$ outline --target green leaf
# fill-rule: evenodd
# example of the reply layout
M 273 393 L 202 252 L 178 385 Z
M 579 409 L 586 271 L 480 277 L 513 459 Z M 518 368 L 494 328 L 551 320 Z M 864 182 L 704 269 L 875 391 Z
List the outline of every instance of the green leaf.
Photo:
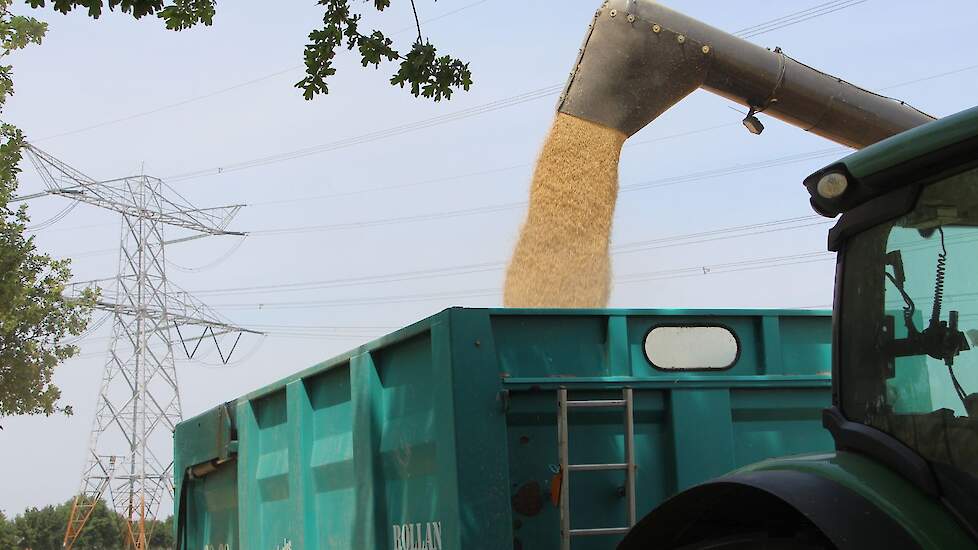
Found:
M 186 29 L 201 23 L 207 26 L 212 25 L 215 12 L 215 0 L 174 0 L 173 4 L 166 7 L 157 15 L 166 22 L 166 29 L 178 31 Z
M 319 4 L 325 7 L 322 28 L 311 32 L 304 53 L 306 76 L 296 84 L 306 99 L 312 99 L 319 94 L 327 94 L 329 90 L 327 80 L 336 73 L 333 64 L 337 48 L 344 46 L 348 49 L 358 48 L 362 67 L 373 66 L 378 69 L 382 62 L 392 62 L 400 60 L 397 71 L 390 79 L 391 84 L 402 88 L 407 87 L 413 96 L 429 98 L 437 101 L 450 99 L 455 90 L 468 90 L 473 83 L 469 64 L 450 56 L 438 56 L 436 48 L 428 42 L 415 42 L 408 54 L 402 57 L 394 47 L 392 40 L 381 31 L 375 30 L 366 35 L 359 32 L 359 24 L 362 16 L 351 11 L 349 0 L 319 0 Z M 374 0 L 373 7 L 381 12 L 390 6 L 390 0 Z
M 76 9 L 86 9 L 89 16 L 98 19 L 106 6 L 110 11 L 117 9 L 132 16 L 137 19 L 154 14 L 164 20 L 167 28 L 173 30 L 182 30 L 198 24 L 211 25 L 215 12 L 216 0 L 172 0 L 169 4 L 164 0 L 54 0 L 51 4 L 56 11 L 66 14 Z M 34 8 L 44 8 L 47 4 L 47 0 L 27 0 L 28 5 Z
M 450 99 L 454 90 L 460 88 L 468 91 L 472 84 L 471 72 L 467 63 L 449 56 L 437 57 L 437 49 L 429 43 L 417 42 L 401 62 L 398 72 L 391 79 L 391 83 L 403 88 L 406 84 L 410 84 L 410 91 L 415 97 L 421 96 L 438 101 L 442 99 Z
M 78 353 L 76 347 L 66 343 L 66 338 L 80 334 L 86 327 L 95 295 L 89 292 L 78 299 L 68 298 L 62 293 L 71 277 L 69 260 L 52 260 L 49 255 L 37 252 L 33 238 L 24 237 L 28 218 L 26 205 L 15 209 L 10 208 L 9 201 L 16 190 L 24 138 L 21 132 L 9 123 L 0 126 L 0 417 L 18 414 L 50 414 L 67 411 L 57 404 L 60 392 L 53 382 L 54 370 L 58 364 Z

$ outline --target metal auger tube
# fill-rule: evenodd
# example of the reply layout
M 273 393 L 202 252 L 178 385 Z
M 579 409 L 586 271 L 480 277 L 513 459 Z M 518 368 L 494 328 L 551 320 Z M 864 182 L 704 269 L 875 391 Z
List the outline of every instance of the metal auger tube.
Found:
M 882 96 L 798 62 L 777 49 L 771 51 L 672 10 L 650 0 L 607 0 L 596 13 L 559 104 L 560 112 L 613 128 L 632 135 L 696 89 L 701 87 L 743 105 L 750 110 L 746 125 L 755 113 L 763 113 L 838 143 L 858 149 L 935 119 L 901 101 Z

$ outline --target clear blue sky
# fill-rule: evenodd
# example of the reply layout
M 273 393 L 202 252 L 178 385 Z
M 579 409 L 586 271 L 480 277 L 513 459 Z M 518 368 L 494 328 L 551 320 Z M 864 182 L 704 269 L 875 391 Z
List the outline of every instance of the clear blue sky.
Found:
M 369 284 L 365 277 L 506 261 L 522 220 L 531 166 L 552 117 L 555 93 L 468 118 L 359 145 L 214 175 L 174 180 L 172 186 L 199 206 L 247 202 L 232 228 L 256 232 L 228 256 L 237 239 L 219 236 L 169 248 L 170 278 L 240 324 L 266 329 L 269 337 L 242 340 L 231 367 L 217 368 L 213 350 L 200 362 L 177 363 L 186 417 L 448 306 L 499 306 L 502 269 L 468 269 Z M 331 94 L 307 103 L 291 85 L 301 77 L 301 49 L 320 16 L 314 2 L 221 2 L 214 26 L 171 34 L 156 20 L 136 21 L 113 13 L 94 23 L 82 16 L 37 12 L 51 23 L 46 44 L 13 56 L 17 91 L 4 113 L 44 149 L 99 180 L 141 172 L 165 178 L 333 142 L 489 103 L 564 82 L 597 1 L 419 0 L 421 18 L 431 18 L 474 3 L 469 9 L 424 25 L 425 34 L 444 49 L 471 61 L 476 83 L 472 91 L 440 105 L 415 99 L 385 83 L 393 68 L 361 70 L 352 55 L 341 55 Z M 653 182 L 622 194 L 615 219 L 614 244 L 619 247 L 665 237 L 810 215 L 801 178 L 832 159 L 832 154 L 756 169 L 755 163 L 831 148 L 832 144 L 768 118 L 762 136 L 747 134 L 727 101 L 699 91 L 631 139 L 621 162 L 622 187 Z M 721 273 L 720 264 L 823 251 L 826 224 L 796 229 L 664 248 L 633 246 L 614 256 L 613 307 L 809 307 L 830 304 L 832 260 Z M 976 64 L 971 39 L 978 9 L 967 0 L 947 0 L 938 11 L 909 0 L 873 0 L 752 39 L 763 46 L 779 46 L 801 61 L 874 90 Z M 60 367 L 56 378 L 76 416 L 5 419 L 0 434 L 0 508 L 8 514 L 66 499 L 77 489 L 111 324 L 107 323 L 82 342 L 82 355 Z M 57 256 L 72 256 L 77 280 L 114 276 L 120 221 L 112 214 L 83 204 L 51 228 L 36 233 L 39 246 Z M 815 0 L 675 1 L 669 5 L 730 32 L 821 3 Z M 974 105 L 978 69 L 886 91 L 938 116 Z M 377 21 L 393 30 L 413 24 L 407 2 L 399 0 Z M 38 223 L 67 206 L 62 198 L 32 200 L 31 214 Z M 661 186 L 663 179 L 739 167 L 745 170 Z M 342 279 L 356 283 L 295 290 L 275 285 Z M 28 169 L 21 180 L 24 194 L 42 189 L 39 178 Z M 199 96 L 207 97 L 143 116 L 128 117 Z M 662 279 L 660 272 L 693 267 L 681 277 Z M 660 138 L 716 126 L 720 128 L 664 140 Z M 294 228 L 352 225 L 297 232 Z M 265 289 L 206 292 L 258 286 Z

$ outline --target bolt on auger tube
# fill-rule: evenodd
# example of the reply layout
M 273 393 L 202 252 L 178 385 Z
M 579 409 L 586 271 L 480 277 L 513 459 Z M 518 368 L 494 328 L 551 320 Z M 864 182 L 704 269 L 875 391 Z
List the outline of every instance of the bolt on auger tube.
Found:
M 858 149 L 935 119 L 903 102 L 873 93 L 796 61 L 778 50 L 770 51 L 672 10 L 651 0 L 607 0 L 596 13 L 559 105 L 558 111 L 632 135 L 697 88 L 701 87 L 745 106 L 752 111 L 745 123 L 752 120 L 753 113 L 764 113 L 838 143 Z M 759 134 L 760 128 L 755 127 L 750 130 Z

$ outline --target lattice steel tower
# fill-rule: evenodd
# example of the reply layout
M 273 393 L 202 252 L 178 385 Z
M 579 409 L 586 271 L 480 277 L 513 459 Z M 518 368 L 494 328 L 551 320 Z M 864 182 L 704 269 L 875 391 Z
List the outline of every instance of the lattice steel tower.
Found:
M 243 332 L 254 332 L 231 325 L 166 278 L 165 245 L 211 235 L 245 235 L 225 229 L 242 205 L 197 209 L 157 178 L 143 175 L 97 182 L 30 144 L 26 151 L 46 184 L 46 195 L 55 194 L 122 213 L 122 233 L 114 302 L 99 300 L 95 307 L 112 312 L 113 334 L 99 393 L 82 480 L 65 533 L 64 548 L 70 549 L 80 536 L 97 503 L 108 492 L 115 511 L 128 519 L 128 546 L 136 550 L 146 549 L 151 535 L 146 524 L 155 519 L 165 494 L 173 499 L 172 432 L 182 415 L 174 358 L 174 339 L 171 331 L 175 331 L 188 357 L 192 357 L 179 326 L 194 325 L 202 328 L 200 335 L 192 339 L 194 352 L 204 338 L 212 338 L 223 361 L 227 361 Z M 217 336 L 238 333 L 226 357 Z M 163 237 L 166 226 L 185 230 L 185 235 L 168 241 Z

